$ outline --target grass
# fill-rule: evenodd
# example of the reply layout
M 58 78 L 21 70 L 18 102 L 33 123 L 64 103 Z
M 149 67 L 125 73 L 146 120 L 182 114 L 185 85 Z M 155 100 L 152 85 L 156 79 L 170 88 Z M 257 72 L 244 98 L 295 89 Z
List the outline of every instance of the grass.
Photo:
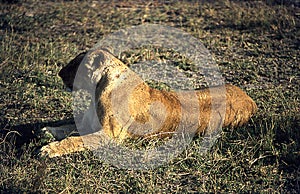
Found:
M 24 1 L 20 0 L 10 4 L 4 1 L 0 6 L 0 92 L 0 191 L 18 193 L 30 192 L 45 193 L 112 193 L 118 192 L 139 193 L 201 192 L 229 192 L 296 193 L 300 191 L 300 145 L 299 89 L 300 82 L 299 53 L 299 1 L 228 1 L 202 1 L 195 5 L 189 1 L 177 2 L 169 1 L 162 3 L 155 1 L 148 2 L 147 6 L 140 1 L 135 2 L 61 1 Z M 258 112 L 247 125 L 236 129 L 224 129 L 218 141 L 207 154 L 200 154 L 199 149 L 202 141 L 196 138 L 186 150 L 167 164 L 148 171 L 139 171 L 120 169 L 103 162 L 89 152 L 84 152 L 53 159 L 46 158 L 42 159 L 36 156 L 36 151 L 43 143 L 36 135 L 43 126 L 52 125 L 59 125 L 61 120 L 72 119 L 71 95 L 63 91 L 63 84 L 57 74 L 61 67 L 80 52 L 91 48 L 103 36 L 122 28 L 143 23 L 157 23 L 172 26 L 188 32 L 202 41 L 210 51 L 219 66 L 226 81 L 242 88 L 255 100 L 259 108 Z M 148 52 L 138 52 L 134 55 L 126 55 L 125 62 L 147 59 Z

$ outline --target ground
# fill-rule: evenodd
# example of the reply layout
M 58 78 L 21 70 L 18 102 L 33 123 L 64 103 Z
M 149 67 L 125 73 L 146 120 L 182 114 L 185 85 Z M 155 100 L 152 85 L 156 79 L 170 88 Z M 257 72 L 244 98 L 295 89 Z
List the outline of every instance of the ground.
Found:
M 128 1 L 124 2 L 112 1 L 30 1 L 17 0 L 12 2 L 4 1 L 0 4 L 0 39 L 1 43 L 0 56 L 0 128 L 0 192 L 50 192 L 79 193 L 126 192 L 133 193 L 198 192 L 245 192 L 296 193 L 300 191 L 300 121 L 299 110 L 300 68 L 299 64 L 300 46 L 299 32 L 300 16 L 299 1 L 278 1 L 274 0 L 258 1 L 201 1 L 195 4 L 191 1 L 176 2 L 172 1 Z M 259 111 L 248 124 L 235 130 L 223 129 L 221 136 L 209 152 L 204 155 L 198 152 L 201 141 L 195 138 L 190 147 L 167 164 L 148 171 L 139 171 L 120 169 L 105 163 L 88 151 L 53 159 L 37 157 L 36 151 L 44 142 L 38 138 L 38 131 L 45 125 L 59 125 L 61 120 L 73 119 L 71 94 L 64 92 L 62 82 L 57 75 L 60 68 L 81 52 L 90 48 L 105 35 L 123 28 L 144 23 L 155 23 L 167 25 L 186 31 L 200 40 L 211 52 L 227 83 L 239 86 L 251 96 L 258 105 Z M 126 63 L 157 57 L 155 52 L 145 49 L 140 52 L 128 53 L 121 59 Z

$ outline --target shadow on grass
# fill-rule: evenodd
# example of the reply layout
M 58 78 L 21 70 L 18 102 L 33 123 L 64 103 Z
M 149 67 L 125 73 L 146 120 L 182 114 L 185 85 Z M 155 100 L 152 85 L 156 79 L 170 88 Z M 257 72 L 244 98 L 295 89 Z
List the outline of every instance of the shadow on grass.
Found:
M 295 114 L 296 115 L 291 115 L 281 116 L 277 118 L 272 118 L 267 122 L 272 123 L 274 127 L 272 131 L 274 134 L 273 139 L 272 148 L 277 154 L 273 157 L 269 158 L 269 160 L 264 161 L 265 165 L 278 163 L 279 172 L 280 171 L 284 173 L 286 177 L 285 183 L 285 189 L 293 191 L 300 191 L 300 116 Z
M 8 152 L 13 150 L 17 150 L 17 152 L 21 150 L 22 146 L 27 145 L 32 142 L 36 142 L 40 140 L 38 138 L 39 133 L 43 127 L 49 126 L 50 127 L 56 127 L 67 124 L 72 124 L 74 123 L 74 119 L 67 119 L 67 120 L 48 122 L 42 122 L 25 124 L 10 126 L 0 126 L 0 147 L 2 151 Z
M 277 126 L 274 128 L 275 132 L 274 143 L 276 147 L 280 150 L 281 150 L 281 153 L 279 157 L 281 161 L 281 168 L 286 171 L 290 171 L 291 170 L 296 169 L 300 170 L 300 165 L 299 167 L 300 161 L 300 116 L 298 115 L 295 115 L 291 116 L 281 117 L 280 119 L 276 120 Z

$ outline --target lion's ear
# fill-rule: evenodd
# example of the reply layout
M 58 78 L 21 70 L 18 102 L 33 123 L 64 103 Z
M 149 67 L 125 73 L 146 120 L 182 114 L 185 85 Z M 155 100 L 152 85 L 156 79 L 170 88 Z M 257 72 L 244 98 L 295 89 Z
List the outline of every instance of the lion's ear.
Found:
M 69 64 L 71 63 L 78 68 L 78 67 L 84 58 L 84 56 L 85 56 L 87 52 L 83 52 L 78 55 L 72 60 L 71 60 Z
M 69 62 L 66 66 L 61 69 L 58 75 L 63 78 L 66 74 L 70 74 L 72 72 L 77 72 L 77 70 L 79 66 L 87 52 L 82 52 Z
M 80 65 L 86 54 L 86 52 L 83 52 L 78 55 L 73 59 L 64 67 L 62 68 L 58 74 L 62 79 L 64 83 L 65 86 L 71 90 L 73 89 L 73 84 L 76 74 L 77 71 Z

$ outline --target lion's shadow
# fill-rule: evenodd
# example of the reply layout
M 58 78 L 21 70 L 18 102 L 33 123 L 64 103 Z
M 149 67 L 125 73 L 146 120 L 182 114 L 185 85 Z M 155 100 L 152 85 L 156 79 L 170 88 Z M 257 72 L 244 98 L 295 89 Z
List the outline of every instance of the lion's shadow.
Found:
M 73 124 L 75 123 L 73 118 L 69 119 L 56 121 L 44 122 L 40 122 L 24 124 L 8 126 L 0 126 L 0 149 L 1 147 L 3 152 L 6 149 L 2 146 L 8 145 L 17 149 L 20 149 L 21 147 L 34 141 L 38 141 L 39 136 L 42 128 L 47 127 L 57 127 L 68 124 Z

